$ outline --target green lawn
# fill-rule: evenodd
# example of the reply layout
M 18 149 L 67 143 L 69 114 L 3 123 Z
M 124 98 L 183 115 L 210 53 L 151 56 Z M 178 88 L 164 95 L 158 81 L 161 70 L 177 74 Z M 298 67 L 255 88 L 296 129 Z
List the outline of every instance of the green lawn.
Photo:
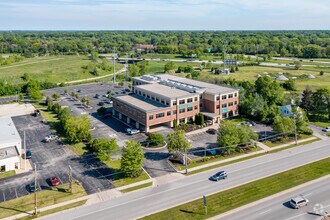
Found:
M 0 67 L 0 79 L 4 79 L 15 84 L 22 82 L 21 76 L 25 73 L 29 73 L 32 78 L 35 78 L 41 81 L 47 81 L 57 83 L 68 81 L 90 78 L 96 77 L 81 67 L 87 65 L 92 62 L 85 56 L 51 56 L 49 57 L 41 57 L 25 59 L 24 61 L 13 64 L 11 68 L 3 68 L 9 66 L 4 66 Z M 100 76 L 109 74 L 113 73 L 101 70 L 99 72 Z M 121 64 L 117 64 L 116 69 L 120 69 L 124 66 Z M 52 60 L 47 62 L 39 62 L 45 60 Z M 113 63 L 108 63 L 111 65 Z
M 299 185 L 326 175 L 330 174 L 330 158 L 328 158 L 296 168 L 265 178 L 214 194 L 207 196 L 208 212 L 208 217 L 205 216 L 205 209 L 203 205 L 203 199 L 201 198 L 185 204 L 177 206 L 143 218 L 141 219 L 155 219 L 159 220 L 178 219 L 182 220 L 189 219 L 204 219 L 224 213 L 228 211 L 250 203 Z
M 330 126 L 330 121 L 328 117 L 327 116 L 323 116 L 312 115 L 308 116 L 309 122 L 309 123 L 320 127 L 323 128 Z
M 80 206 L 85 204 L 87 200 L 82 200 L 84 201 L 75 202 L 67 205 L 61 206 L 60 207 L 45 211 L 41 212 L 39 212 L 35 217 L 34 215 L 28 216 L 21 218 L 18 219 L 21 220 L 28 220 L 37 218 L 48 215 L 58 212 L 66 210 Z
M 0 173 L 0 179 L 3 178 L 5 178 L 16 174 L 15 170 L 13 170 L 9 171 Z
M 77 198 L 87 195 L 82 185 L 73 182 L 73 193 L 67 192 L 69 185 L 65 184 L 54 187 L 50 190 L 44 190 L 37 192 L 38 204 L 38 208 L 44 207 L 59 203 Z M 10 216 L 30 211 L 34 209 L 34 193 L 15 199 L 4 202 L 1 203 L 0 208 L 0 218 L 4 218 Z
M 137 186 L 128 188 L 127 189 L 119 190 L 123 193 L 125 193 L 133 191 L 147 187 L 152 186 L 152 182 L 147 183 L 143 184 Z

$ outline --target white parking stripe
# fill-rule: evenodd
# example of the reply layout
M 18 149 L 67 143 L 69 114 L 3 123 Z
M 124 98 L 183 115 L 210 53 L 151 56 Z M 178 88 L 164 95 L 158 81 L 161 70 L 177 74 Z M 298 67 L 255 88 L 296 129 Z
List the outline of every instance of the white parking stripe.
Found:
M 261 215 L 262 215 L 271 211 L 271 209 L 269 209 L 260 213 L 258 214 Z

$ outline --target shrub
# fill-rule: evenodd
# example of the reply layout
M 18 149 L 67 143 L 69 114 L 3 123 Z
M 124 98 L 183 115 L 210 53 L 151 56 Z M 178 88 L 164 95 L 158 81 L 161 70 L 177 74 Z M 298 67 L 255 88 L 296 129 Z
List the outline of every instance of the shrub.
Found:
M 164 143 L 164 138 L 161 134 L 157 133 L 150 133 L 147 140 L 154 146 L 158 146 Z

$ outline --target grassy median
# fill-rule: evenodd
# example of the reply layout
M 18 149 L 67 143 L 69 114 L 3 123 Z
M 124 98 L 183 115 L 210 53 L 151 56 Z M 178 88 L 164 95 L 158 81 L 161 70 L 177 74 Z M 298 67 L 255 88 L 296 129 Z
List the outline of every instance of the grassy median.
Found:
M 211 195 L 207 196 L 208 210 L 208 216 L 205 216 L 205 209 L 203 205 L 203 199 L 201 198 L 185 204 L 177 206 L 149 216 L 144 217 L 143 219 L 167 219 L 178 219 L 182 220 L 187 219 L 206 219 L 204 218 L 215 216 L 228 211 L 255 201 L 307 182 L 321 177 L 330 174 L 330 157 L 322 160 L 302 166 L 265 178 L 230 189 Z

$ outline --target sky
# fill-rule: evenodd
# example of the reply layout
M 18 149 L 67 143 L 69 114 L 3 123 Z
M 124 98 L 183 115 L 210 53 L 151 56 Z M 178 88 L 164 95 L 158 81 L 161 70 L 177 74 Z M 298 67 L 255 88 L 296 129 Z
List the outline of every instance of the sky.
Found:
M 0 0 L 0 30 L 330 30 L 330 0 Z

